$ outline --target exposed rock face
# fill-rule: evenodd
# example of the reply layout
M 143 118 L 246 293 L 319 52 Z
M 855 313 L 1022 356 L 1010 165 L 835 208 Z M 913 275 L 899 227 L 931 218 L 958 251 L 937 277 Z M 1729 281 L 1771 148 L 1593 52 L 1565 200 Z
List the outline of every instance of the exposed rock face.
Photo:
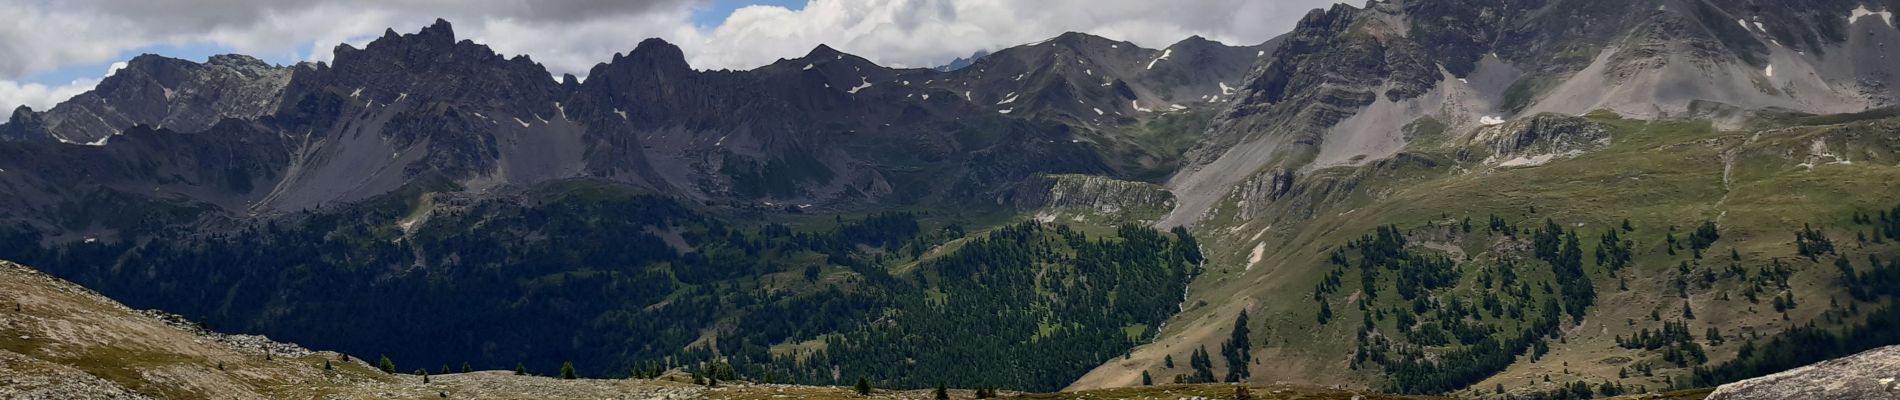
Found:
M 1889 346 L 1838 359 L 1827 361 L 1771 375 L 1723 385 L 1709 395 L 1708 400 L 1848 399 L 1900 399 L 1900 346 Z
M 256 119 L 276 110 L 282 92 L 290 77 L 290 68 L 277 67 L 246 55 L 215 55 L 203 64 L 147 54 L 130 60 L 126 66 L 105 79 L 93 90 L 74 97 L 37 116 L 44 132 L 37 138 L 76 143 L 102 143 L 101 139 L 117 134 L 135 125 L 164 127 L 183 132 L 201 131 L 224 119 Z M 22 121 L 22 115 L 16 112 L 13 121 Z
M 1474 137 L 1474 142 L 1482 144 L 1491 151 L 1482 163 L 1508 167 L 1540 165 L 1556 159 L 1567 158 L 1606 147 L 1610 144 L 1611 138 L 1607 130 L 1586 118 L 1549 114 L 1535 116 L 1501 125 L 1481 129 Z
M 1152 221 L 1174 207 L 1173 195 L 1160 186 L 1148 183 L 1124 181 L 1100 176 L 1076 175 L 1056 175 L 1035 178 L 1013 198 L 1015 208 L 1035 212 L 1038 218 L 1048 221 L 1067 219 L 1118 222 Z
M 1641 119 L 1715 118 L 1729 124 L 1748 111 L 1782 109 L 1813 113 L 1855 112 L 1894 104 L 1900 64 L 1876 61 L 1890 54 L 1876 44 L 1900 42 L 1900 29 L 1874 10 L 1894 9 L 1897 5 L 1825 0 L 1767 3 L 1737 1 L 1551 1 L 1441 0 L 1368 3 L 1364 9 L 1345 5 L 1310 13 L 1254 71 L 1170 185 L 1183 202 L 1166 224 L 1193 224 L 1235 184 L 1265 169 L 1280 168 L 1303 174 L 1330 167 L 1357 165 L 1397 155 L 1407 144 L 1404 127 L 1430 117 L 1459 132 L 1547 112 L 1574 116 L 1602 109 Z
M 1168 182 L 1181 199 L 1181 206 L 1164 222 L 1167 226 L 1193 224 L 1235 185 L 1264 168 L 1295 169 L 1321 155 L 1330 141 L 1349 145 L 1363 140 L 1329 134 L 1333 128 L 1373 104 L 1413 101 L 1438 84 L 1439 76 L 1419 45 L 1407 37 L 1401 10 L 1391 3 L 1373 3 L 1373 8 L 1363 9 L 1342 5 L 1309 13 L 1274 53 L 1254 70 L 1247 83 L 1235 93 L 1238 97 L 1212 127 L 1207 138 L 1189 154 L 1190 164 Z M 1369 136 L 1397 134 L 1396 128 L 1385 132 L 1375 128 L 1351 130 L 1350 135 Z M 1397 150 L 1394 146 L 1360 143 L 1359 147 L 1378 147 L 1380 153 Z
M 1264 210 L 1264 206 L 1280 199 L 1290 193 L 1294 188 L 1296 176 L 1293 172 L 1281 169 L 1274 169 L 1256 175 L 1244 181 L 1234 189 L 1233 195 L 1238 199 L 1237 205 L 1239 209 L 1238 219 L 1248 220 L 1260 215 Z
M 12 195 L 0 197 L 0 217 L 82 226 L 127 215 L 167 216 L 153 221 L 181 222 L 170 218 L 182 215 L 141 208 L 147 202 L 166 202 L 171 195 L 153 198 L 139 196 L 148 193 L 174 194 L 199 202 L 178 211 L 217 208 L 235 211 L 245 210 L 272 192 L 272 187 L 283 177 L 297 143 L 262 124 L 231 119 L 203 131 L 190 134 L 138 125 L 110 138 L 109 146 L 88 146 L 46 142 L 0 142 L 0 186 Z M 52 212 L 61 207 L 71 208 L 71 213 Z
M 790 203 L 841 209 L 879 204 L 988 199 L 1025 178 L 1044 173 L 1114 174 L 1097 149 L 1116 145 L 1099 136 L 1184 107 L 1222 101 L 1272 43 L 1239 48 L 1197 38 L 1158 50 L 1076 33 L 974 59 L 970 67 L 951 71 L 887 68 L 822 45 L 802 57 L 747 71 L 697 71 L 687 64 L 682 49 L 655 38 L 594 68 L 585 82 L 571 76 L 552 80 L 545 68 L 524 56 L 505 57 L 482 45 L 457 38 L 450 23 L 441 20 L 413 34 L 387 33 L 362 48 L 338 45 L 333 62 L 276 67 L 245 56 L 218 56 L 203 64 L 154 56 L 140 56 L 94 90 L 42 113 L 20 108 L 0 130 L 1 153 L 22 155 L 0 163 L 28 199 L 2 200 L 7 215 L 31 220 L 59 201 L 98 189 L 214 205 L 215 211 L 278 214 L 358 201 L 418 182 L 444 182 L 475 193 L 571 178 L 605 179 L 716 203 Z M 174 174 L 123 168 L 158 161 L 163 165 L 198 163 Z M 175 138 L 172 145 L 126 138 L 132 134 Z M 84 174 L 53 167 L 83 165 Z M 160 146 L 170 154 L 145 154 Z
M 14 109 L 8 123 L 0 125 L 0 141 L 25 141 L 46 139 L 44 135 L 45 130 L 44 123 L 37 114 L 30 107 L 21 106 Z
M 1159 50 L 1142 48 L 1132 43 L 1072 32 L 1041 42 L 1006 49 L 984 56 L 930 84 L 968 98 L 982 109 L 1017 116 L 1041 117 L 1091 129 L 1108 127 L 1202 103 L 1220 103 L 1230 98 L 1256 60 L 1278 48 L 1280 38 L 1252 46 L 1230 46 L 1195 36 Z

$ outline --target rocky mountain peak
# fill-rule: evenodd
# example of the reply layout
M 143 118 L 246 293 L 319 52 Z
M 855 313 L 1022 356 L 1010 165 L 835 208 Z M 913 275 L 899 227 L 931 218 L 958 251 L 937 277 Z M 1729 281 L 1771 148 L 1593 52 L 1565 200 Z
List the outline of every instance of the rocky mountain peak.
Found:
M 381 37 L 369 44 L 366 48 L 376 47 L 380 42 L 387 46 L 400 42 L 409 41 L 417 43 L 427 43 L 441 45 L 453 44 L 455 37 L 452 24 L 445 20 L 438 18 L 430 25 L 423 28 L 415 34 L 402 34 L 397 32 L 392 28 L 388 28 Z
M 20 105 L 13 110 L 10 116 L 9 123 L 15 123 L 29 121 L 37 118 L 37 115 L 31 107 L 24 105 Z
M 551 114 L 559 83 L 550 79 L 546 69 L 526 56 L 504 57 L 487 46 L 468 40 L 457 40 L 449 22 L 440 19 L 414 34 L 386 34 L 359 50 L 348 45 L 338 46 L 331 67 L 297 74 L 292 97 L 300 97 L 311 90 L 330 93 L 350 94 L 364 100 L 372 99 L 385 104 L 399 99 L 424 100 L 454 99 L 464 103 L 479 103 L 511 111 L 532 110 L 542 115 Z
M 451 22 L 444 19 L 438 18 L 430 25 L 421 29 L 416 36 L 427 38 L 437 38 L 437 40 L 442 40 L 453 41 L 455 36 Z
M 1342 32 L 1352 23 L 1357 15 L 1364 10 L 1344 3 L 1340 3 L 1326 9 L 1318 9 L 1310 10 L 1296 25 L 1292 32 L 1296 35 L 1304 34 L 1309 35 Z
M 843 54 L 842 52 L 835 49 L 826 44 L 819 44 L 806 54 L 805 58 L 810 59 L 829 57 L 834 57 Z
M 100 140 L 136 125 L 163 127 L 182 132 L 197 132 L 227 118 L 253 119 L 273 110 L 285 84 L 291 75 L 288 68 L 274 66 L 252 57 L 237 55 L 214 56 L 202 63 L 145 53 L 127 61 L 123 67 L 102 80 L 97 86 L 31 118 L 36 124 L 12 128 L 16 138 L 36 137 L 75 143 L 106 143 Z M 16 120 L 25 117 L 16 110 Z
M 272 65 L 259 59 L 247 55 L 237 54 L 221 54 L 211 56 L 205 64 L 210 65 L 222 66 L 236 68 L 267 68 L 272 67 Z
M 32 140 L 37 137 L 44 137 L 41 132 L 43 128 L 38 116 L 30 107 L 22 105 L 14 109 L 8 121 L 0 127 L 0 141 L 25 141 Z
M 837 63 L 837 66 L 846 66 L 853 67 L 855 72 L 870 70 L 887 70 L 891 69 L 863 57 L 836 49 L 824 44 L 820 44 L 799 60 L 809 63 L 813 62 L 824 63 L 828 62 Z
M 650 38 L 642 41 L 635 48 L 624 57 L 614 57 L 613 65 L 632 67 L 659 71 L 690 72 L 692 67 L 686 60 L 683 50 L 678 46 L 658 38 Z
M 946 72 L 951 72 L 959 70 L 972 65 L 979 60 L 989 55 L 991 51 L 985 50 L 979 50 L 967 57 L 959 57 L 946 64 L 933 68 L 939 71 Z
M 434 24 L 428 26 L 413 34 L 398 34 L 392 30 L 386 31 L 384 35 L 368 44 L 359 52 L 347 44 L 339 46 L 335 64 L 347 63 L 346 54 L 351 55 L 362 52 L 376 54 L 406 56 L 415 61 L 432 61 L 431 58 L 444 54 L 502 58 L 486 46 L 467 41 L 457 42 L 452 26 L 445 20 L 438 19 Z
M 1169 46 L 1169 48 L 1184 48 L 1210 46 L 1223 46 L 1226 44 L 1203 37 L 1199 35 L 1193 35 L 1189 37 Z
M 212 56 L 203 64 L 207 66 L 225 69 L 250 77 L 258 77 L 284 73 L 288 67 L 280 67 L 251 56 L 239 54 L 222 54 Z
M 1080 45 L 1092 43 L 1099 43 L 1113 42 L 1115 41 L 1103 37 L 1081 32 L 1070 31 L 1061 34 L 1051 39 L 1050 43 L 1074 45 Z
M 102 81 L 99 90 L 117 85 L 123 85 L 146 80 L 156 80 L 158 84 L 169 87 L 173 86 L 191 72 L 205 66 L 194 62 L 152 54 L 141 54 L 126 62 L 125 67 L 109 76 Z
M 1094 58 L 1107 57 L 1107 53 L 1122 50 L 1139 51 L 1139 47 L 1131 43 L 1123 42 L 1103 37 L 1080 32 L 1067 32 L 1042 42 L 1016 48 L 1022 52 L 1041 52 L 1034 49 L 1065 49 L 1084 57 Z

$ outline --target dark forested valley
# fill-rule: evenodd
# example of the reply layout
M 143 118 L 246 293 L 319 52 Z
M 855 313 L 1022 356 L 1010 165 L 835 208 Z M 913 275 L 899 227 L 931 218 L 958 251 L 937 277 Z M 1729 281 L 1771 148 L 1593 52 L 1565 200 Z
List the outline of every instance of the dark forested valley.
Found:
M 211 234 L 196 230 L 156 230 L 137 240 L 75 243 L 45 248 L 40 234 L 23 226 L 5 228 L 3 253 L 141 308 L 171 310 L 220 330 L 261 334 L 374 359 L 383 354 L 403 366 L 463 365 L 549 374 L 570 360 L 582 376 L 623 377 L 677 368 L 766 382 L 838 384 L 865 378 L 881 386 L 924 387 L 949 382 L 959 386 L 1052 390 L 1153 335 L 1153 328 L 1173 313 L 1201 258 L 1187 231 L 1162 232 L 1131 225 L 1094 236 L 1061 224 L 1022 222 L 977 231 L 954 223 L 922 222 L 916 213 L 886 212 L 801 224 L 741 223 L 665 197 L 616 186 L 564 181 L 512 197 L 464 199 L 436 195 L 419 186 L 349 207 L 308 212 Z

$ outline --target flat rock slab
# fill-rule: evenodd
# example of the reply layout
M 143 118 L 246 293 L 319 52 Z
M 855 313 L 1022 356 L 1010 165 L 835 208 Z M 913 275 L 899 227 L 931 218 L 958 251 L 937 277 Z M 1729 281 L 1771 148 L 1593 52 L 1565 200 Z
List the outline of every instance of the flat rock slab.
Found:
M 1721 386 L 1709 396 L 1708 400 L 1803 399 L 1900 399 L 1900 346 L 1889 346 L 1838 359 L 1826 361 L 1767 376 L 1745 380 Z

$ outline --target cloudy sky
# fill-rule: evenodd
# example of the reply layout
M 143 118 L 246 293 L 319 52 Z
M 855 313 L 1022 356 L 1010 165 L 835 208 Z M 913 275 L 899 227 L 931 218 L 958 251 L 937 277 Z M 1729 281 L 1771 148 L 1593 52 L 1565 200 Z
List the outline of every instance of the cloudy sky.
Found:
M 1336 0 L 441 0 L 0 0 L 0 14 L 8 18 L 0 31 L 0 113 L 22 104 L 42 110 L 92 87 L 121 61 L 145 52 L 199 61 L 212 54 L 244 53 L 278 64 L 328 60 L 336 43 L 363 44 L 390 28 L 407 34 L 441 17 L 454 23 L 458 36 L 483 43 L 506 55 L 527 54 L 556 73 L 583 73 L 617 52 L 629 51 L 643 38 L 659 37 L 680 45 L 697 69 L 746 69 L 801 55 L 821 43 L 888 65 L 915 67 L 939 65 L 960 56 L 1039 40 L 1068 31 L 1081 31 L 1159 48 L 1194 34 L 1229 43 L 1258 43 L 1287 30 L 1310 9 L 1326 6 Z

